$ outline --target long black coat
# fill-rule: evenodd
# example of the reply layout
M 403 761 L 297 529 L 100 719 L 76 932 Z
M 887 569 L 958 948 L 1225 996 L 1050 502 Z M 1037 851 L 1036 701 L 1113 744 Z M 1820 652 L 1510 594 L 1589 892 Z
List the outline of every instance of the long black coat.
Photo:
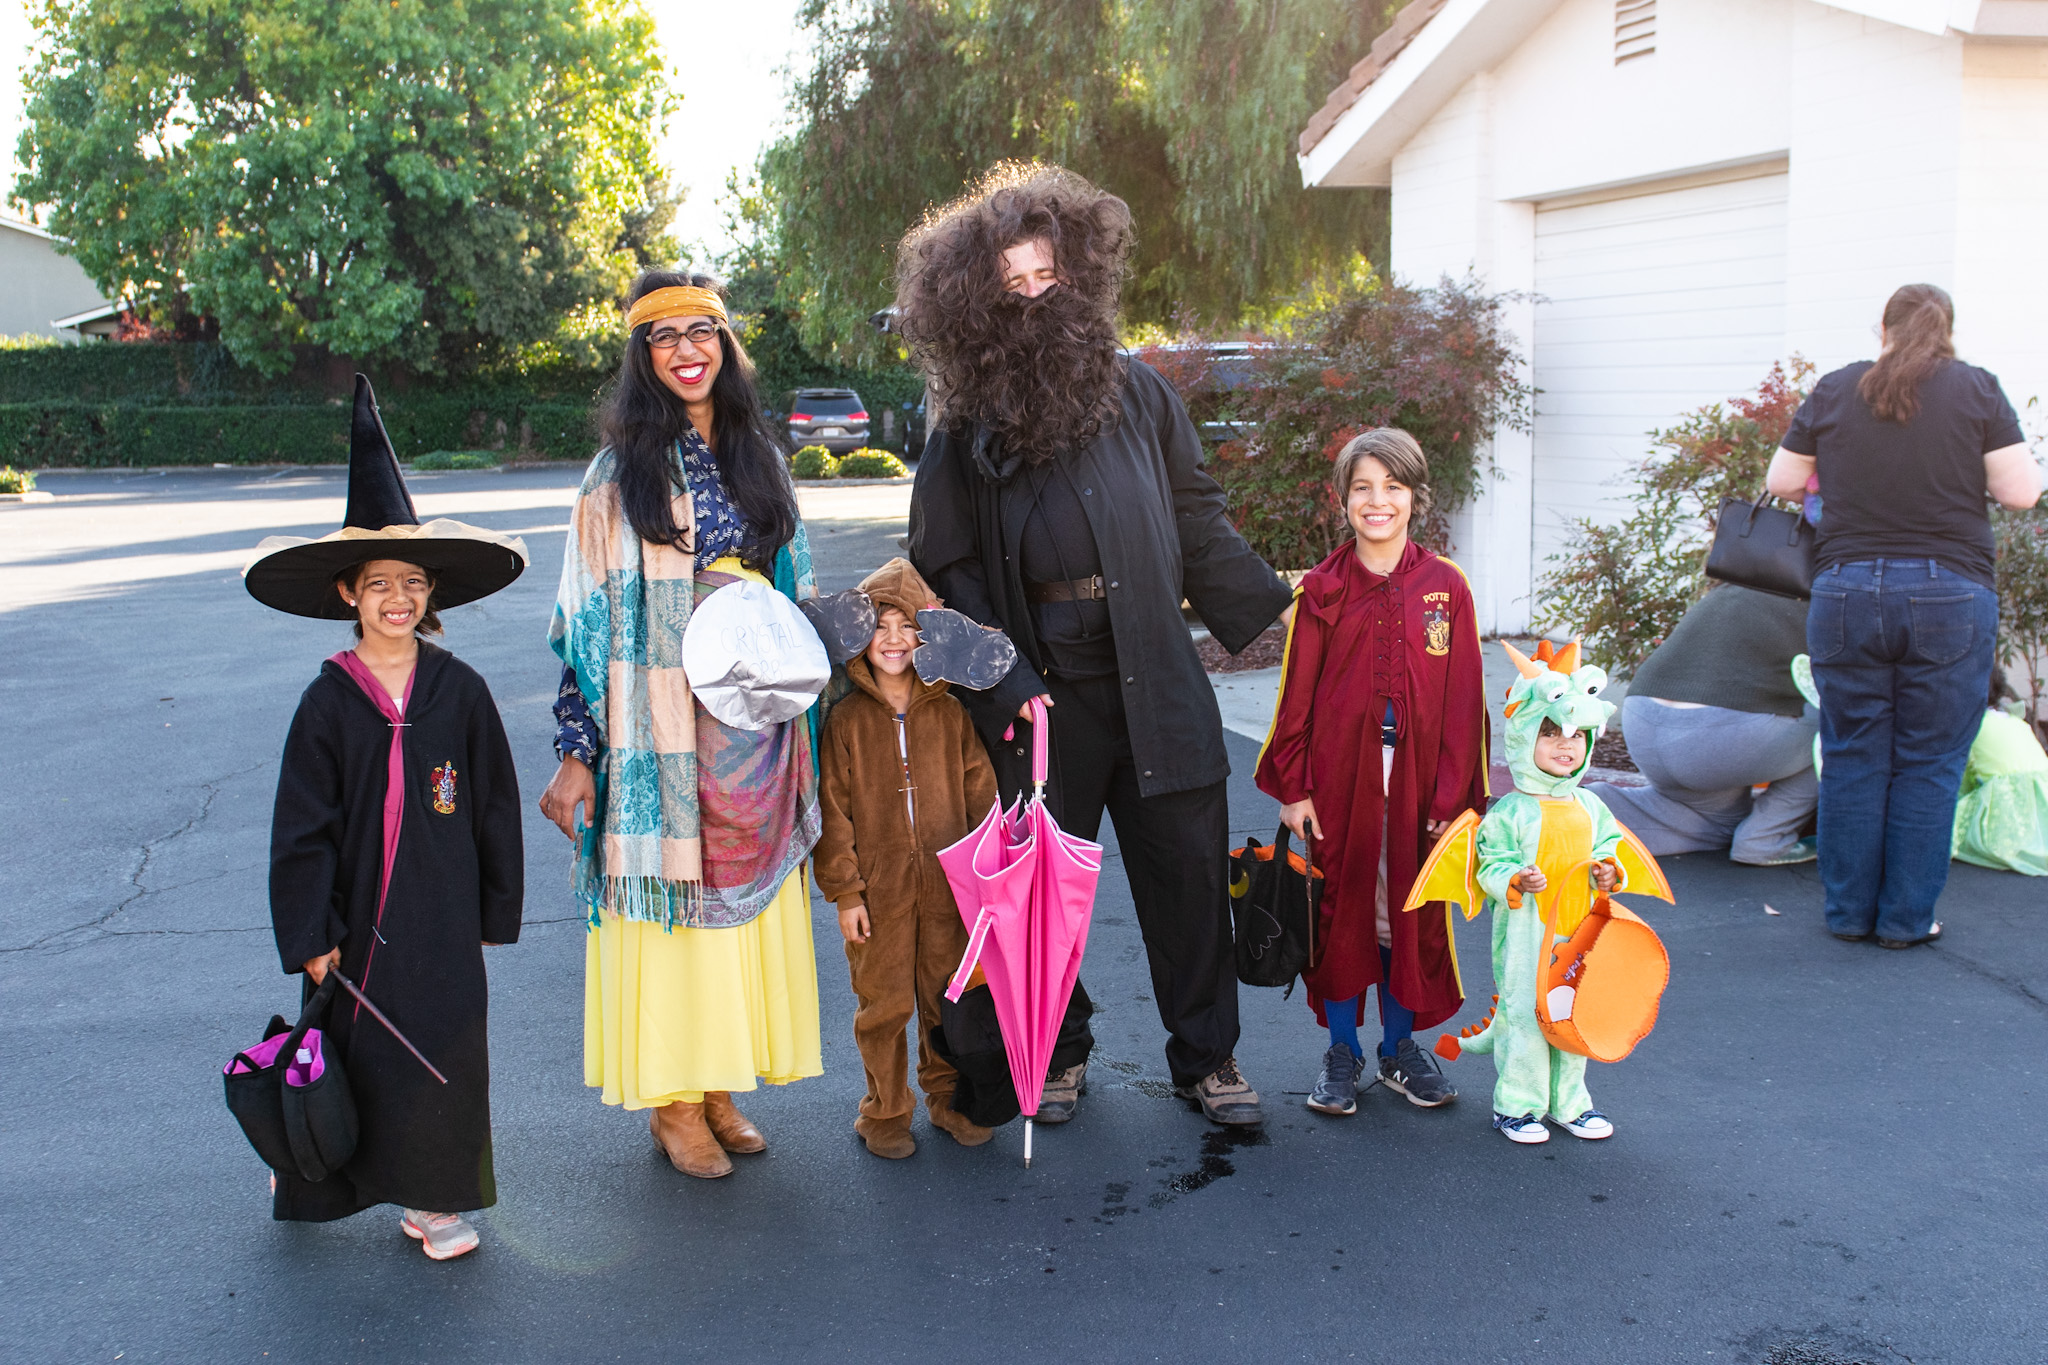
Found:
M 1199 437 L 1176 392 L 1152 367 L 1133 359 L 1117 425 L 1068 458 L 1099 551 L 1139 790 L 1146 797 L 1211 785 L 1230 773 L 1218 707 L 1180 610 L 1185 598 L 1219 642 L 1236 653 L 1274 622 L 1291 601 L 1291 591 L 1227 520 L 1223 490 L 1203 469 Z M 962 425 L 932 435 L 919 461 L 910 513 L 909 546 L 912 563 L 950 607 L 1008 632 L 1022 656 L 1005 680 L 985 692 L 956 691 L 992 751 L 1026 699 L 1046 691 L 1018 551 L 1030 504 L 1014 471 L 984 429 Z
M 345 992 L 338 993 L 327 1025 L 359 1108 L 361 1135 L 355 1156 L 341 1171 L 318 1184 L 280 1175 L 273 1212 L 279 1220 L 327 1221 L 385 1202 L 442 1213 L 472 1210 L 496 1203 L 490 1135 L 486 976 L 481 944 L 514 942 L 520 932 L 523 891 L 521 813 L 513 762 L 498 712 L 480 675 L 444 650 L 422 643 L 403 734 L 406 793 L 398 845 L 381 927 L 377 915 L 391 728 L 359 686 L 331 659 L 304 692 L 286 741 L 273 820 L 270 888 L 275 937 L 287 973 L 339 945 L 343 969 L 449 1079 L 442 1086 Z M 450 767 L 454 781 L 436 786 L 435 770 Z

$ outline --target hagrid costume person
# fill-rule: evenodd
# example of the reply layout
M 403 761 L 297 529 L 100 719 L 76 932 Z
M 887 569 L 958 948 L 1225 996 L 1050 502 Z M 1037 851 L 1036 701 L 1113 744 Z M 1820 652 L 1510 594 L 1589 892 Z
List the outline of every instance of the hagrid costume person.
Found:
M 994 771 L 967 715 L 945 681 L 925 682 L 910 668 L 920 610 L 942 605 L 908 562 L 894 558 L 859 584 L 880 617 L 868 650 L 845 664 L 854 691 L 834 706 L 823 730 L 820 762 L 823 827 L 816 851 L 817 884 L 838 908 L 857 1006 L 852 1026 L 868 1079 L 855 1127 L 872 1153 L 892 1159 L 914 1153 L 905 1030 L 914 1010 L 917 1020 L 918 1078 L 932 1123 L 965 1145 L 984 1144 L 993 1133 L 956 1112 L 952 1104 L 958 1073 L 930 1044 L 942 993 L 967 947 L 968 934 L 936 853 L 964 838 L 998 799 Z
M 272 824 L 270 902 L 278 952 L 287 973 L 307 973 L 307 999 L 332 970 L 345 973 L 447 1078 L 444 1085 L 347 995 L 329 1006 L 323 1026 L 330 1055 L 340 1057 L 361 1123 L 353 1157 L 322 1181 L 282 1173 L 275 1180 L 275 1218 L 327 1222 L 385 1202 L 403 1206 L 401 1226 L 438 1260 L 475 1248 L 475 1231 L 459 1214 L 494 1205 L 484 945 L 514 943 L 521 929 L 524 866 L 517 779 L 500 717 L 483 679 L 460 659 L 417 636 L 440 632 L 437 610 L 485 597 L 514 580 L 527 564 L 521 541 L 451 520 L 419 521 L 366 381 L 356 379 L 347 506 L 342 530 L 316 540 L 280 536 L 264 541 L 244 575 L 248 591 L 266 605 L 298 616 L 357 622 L 358 646 L 328 658 L 301 698 L 285 743 Z
M 1470 589 L 1460 568 L 1407 538 L 1410 514 L 1427 508 L 1426 456 L 1410 434 L 1381 427 L 1352 438 L 1336 459 L 1332 483 L 1355 535 L 1302 579 L 1288 639 L 1281 690 L 1255 779 L 1261 789 L 1314 822 L 1304 850 L 1324 875 L 1318 958 L 1302 973 L 1308 1004 L 1332 1038 L 1308 1107 L 1331 1115 L 1353 1114 L 1365 1061 L 1357 1033 L 1364 993 L 1376 985 L 1383 1032 L 1375 1064 L 1380 1081 L 1419 1107 L 1441 1106 L 1457 1094 L 1411 1034 L 1452 1017 L 1464 1003 L 1446 905 L 1420 915 L 1389 914 L 1405 902 L 1428 847 L 1428 831 L 1486 803 L 1488 719 L 1479 641 Z M 1377 550 L 1388 573 L 1375 573 L 1363 559 Z
M 803 863 L 818 835 L 815 710 L 753 730 L 726 724 L 704 707 L 682 665 L 691 612 L 722 586 L 751 579 L 793 599 L 815 596 L 807 541 L 775 434 L 764 426 L 751 372 L 714 281 L 705 276 L 649 271 L 630 290 L 629 338 L 617 386 L 601 420 L 606 444 L 590 465 L 575 501 L 549 643 L 565 663 L 556 709 L 560 763 L 541 808 L 577 841 L 575 883 L 591 924 L 586 943 L 585 1079 L 610 1104 L 648 1110 L 655 1143 L 683 1173 L 708 1179 L 731 1173 L 727 1152 L 762 1152 L 767 1140 L 736 1108 L 730 1093 L 822 1074 L 815 966 Z
M 1498 799 L 1482 819 L 1472 810 L 1451 825 L 1433 849 L 1404 910 L 1431 898 L 1458 901 L 1469 917 L 1490 909 L 1496 1005 L 1482 1025 L 1439 1038 L 1437 1052 L 1452 1060 L 1464 1052 L 1491 1053 L 1495 1059 L 1494 1126 L 1512 1141 L 1529 1145 L 1549 1140 L 1546 1117 L 1582 1139 L 1611 1137 L 1615 1125 L 1591 1103 L 1584 1080 L 1587 1059 L 1620 1060 L 1651 1030 L 1669 971 L 1668 956 L 1648 925 L 1607 898 L 1623 888 L 1671 901 L 1670 889 L 1654 859 L 1579 782 L 1591 761 L 1591 745 L 1616 708 L 1596 695 L 1607 679 L 1598 667 L 1580 665 L 1577 642 L 1556 650 L 1545 640 L 1533 660 L 1503 642 L 1521 674 L 1507 693 L 1505 743 L 1515 790 Z
M 1291 592 L 1225 519 L 1223 491 L 1203 469 L 1199 437 L 1176 393 L 1155 370 L 1120 353 L 1114 323 L 1133 232 L 1125 203 L 1057 167 L 1002 167 L 911 232 L 900 246 L 896 322 L 926 375 L 934 429 L 919 463 L 910 512 L 909 558 L 950 607 L 1010 635 L 1021 658 L 997 686 L 960 697 L 989 748 L 1006 798 L 1026 785 L 1027 742 L 1002 739 L 1031 697 L 1051 698 L 1049 808 L 1064 831 L 1092 840 L 1106 808 L 1114 822 L 1146 949 L 1173 1085 L 1217 1123 L 1258 1124 L 1263 1113 L 1233 1058 L 1239 1027 L 1228 901 L 1227 757 L 1218 707 L 1180 611 L 1184 598 L 1225 648 L 1241 651 L 1288 607 Z M 1038 1122 L 1068 1118 L 1085 1084 L 1085 1061 L 1049 1078 Z

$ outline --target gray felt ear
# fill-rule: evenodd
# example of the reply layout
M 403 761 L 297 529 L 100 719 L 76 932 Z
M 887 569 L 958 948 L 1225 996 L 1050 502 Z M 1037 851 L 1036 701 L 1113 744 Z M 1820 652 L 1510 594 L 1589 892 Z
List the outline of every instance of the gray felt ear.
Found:
M 1002 681 L 1018 659 L 1014 643 L 1001 631 L 985 628 L 959 612 L 944 608 L 923 608 L 917 614 L 921 642 L 911 659 L 918 676 L 928 684 L 944 681 L 973 690 L 987 690 Z
M 797 605 L 818 633 L 831 664 L 842 665 L 865 652 L 872 640 L 876 627 L 876 611 L 868 595 L 857 588 L 822 597 L 800 600 Z

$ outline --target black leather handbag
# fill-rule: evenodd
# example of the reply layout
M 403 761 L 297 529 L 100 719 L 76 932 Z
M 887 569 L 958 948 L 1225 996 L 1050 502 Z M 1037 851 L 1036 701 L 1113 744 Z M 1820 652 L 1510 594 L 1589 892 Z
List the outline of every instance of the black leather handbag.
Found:
M 1316 965 L 1319 954 L 1318 928 L 1324 879 L 1321 871 L 1290 849 L 1290 832 L 1283 824 L 1270 847 L 1252 838 L 1231 854 L 1230 887 L 1234 924 L 1235 962 L 1239 981 L 1249 986 L 1289 986 L 1301 972 Z
M 1708 577 L 1776 595 L 1800 599 L 1810 599 L 1815 560 L 1815 530 L 1798 511 L 1765 505 L 1768 499 L 1752 503 L 1731 497 L 1723 498 L 1704 572 Z

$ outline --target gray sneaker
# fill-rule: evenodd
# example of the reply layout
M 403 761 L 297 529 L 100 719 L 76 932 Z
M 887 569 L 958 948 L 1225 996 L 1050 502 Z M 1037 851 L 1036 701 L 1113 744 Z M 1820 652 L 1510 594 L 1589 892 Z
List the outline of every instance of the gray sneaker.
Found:
M 444 1260 L 455 1258 L 476 1249 L 480 1239 L 473 1226 L 457 1214 L 429 1212 L 407 1208 L 402 1211 L 401 1226 L 406 1235 L 421 1242 L 425 1254 L 431 1259 Z
M 1362 1057 L 1352 1052 L 1345 1043 L 1331 1045 L 1325 1055 L 1320 1076 L 1306 1102 L 1307 1107 L 1317 1112 L 1332 1115 L 1351 1115 L 1357 1111 L 1358 1082 L 1363 1074 L 1365 1063 Z
M 1442 1075 L 1434 1057 L 1420 1048 L 1411 1037 L 1398 1042 L 1396 1056 L 1379 1058 L 1380 1080 L 1391 1089 L 1405 1096 L 1411 1103 L 1421 1107 L 1436 1107 L 1457 1098 L 1457 1089 Z
M 1260 1126 L 1264 1121 L 1259 1095 L 1243 1077 L 1233 1055 L 1216 1071 L 1192 1086 L 1175 1087 L 1176 1096 L 1199 1102 L 1205 1116 L 1213 1123 L 1230 1126 Z
M 1747 865 L 1764 867 L 1794 865 L 1815 861 L 1817 857 L 1817 838 L 1807 837 L 1797 840 L 1778 853 L 1759 859 L 1730 859 Z
M 1087 1061 L 1061 1071 L 1050 1074 L 1043 1087 L 1034 1122 L 1041 1124 L 1057 1124 L 1069 1121 L 1073 1116 L 1080 1096 L 1086 1092 Z

